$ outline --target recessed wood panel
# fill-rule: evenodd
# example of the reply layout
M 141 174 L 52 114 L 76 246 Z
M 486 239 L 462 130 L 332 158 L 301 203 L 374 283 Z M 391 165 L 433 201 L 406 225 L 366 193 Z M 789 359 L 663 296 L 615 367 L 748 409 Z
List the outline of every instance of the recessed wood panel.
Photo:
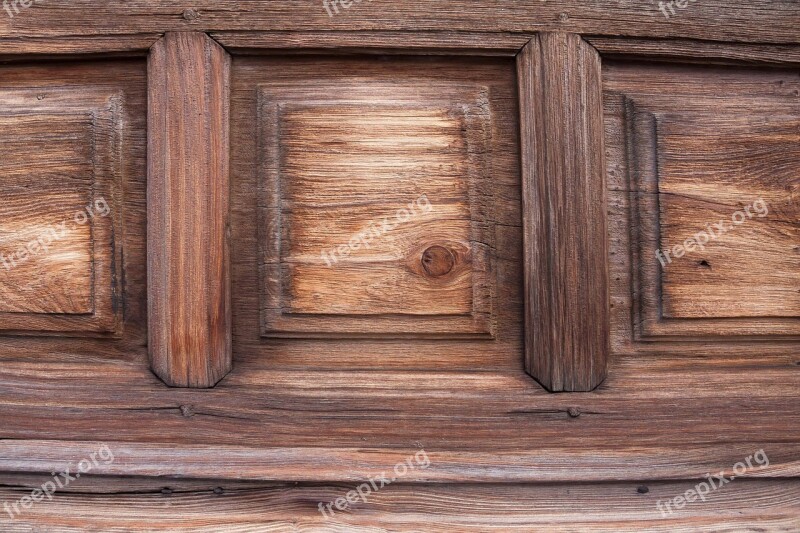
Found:
M 763 72 L 745 69 L 702 71 L 696 68 L 663 67 L 662 77 L 656 78 L 657 67 L 640 67 L 644 76 L 634 80 L 635 65 L 617 69 L 609 78 L 617 93 L 607 92 L 607 116 L 616 114 L 625 131 L 626 158 L 615 167 L 628 169 L 628 184 L 615 183 L 631 191 L 629 227 L 631 234 L 635 332 L 640 339 L 699 340 L 708 337 L 731 340 L 744 338 L 779 339 L 800 335 L 800 206 L 797 201 L 800 184 L 800 105 L 781 71 Z
M 443 84 L 419 87 L 397 80 L 355 85 L 331 84 L 308 94 L 298 85 L 262 85 L 259 89 L 259 126 L 262 157 L 260 171 L 264 191 L 262 216 L 263 276 L 264 301 L 262 305 L 263 335 L 322 334 L 441 334 L 491 336 L 491 270 L 489 250 L 494 238 L 485 222 L 489 184 L 487 152 L 491 137 L 491 115 L 486 86 Z
M 62 88 L 45 90 L 0 90 L 0 141 L 4 149 L 0 165 L 0 190 L 4 198 L 0 213 L 0 330 L 25 334 L 55 333 L 81 335 L 115 332 L 119 325 L 118 306 L 120 275 L 119 245 L 115 238 L 120 214 L 119 196 L 121 135 L 120 113 L 121 95 L 107 90 Z
M 269 361 L 273 368 L 457 368 L 522 371 L 522 283 L 519 126 L 514 58 L 466 59 L 462 58 L 305 56 L 301 57 L 251 56 L 234 58 L 231 120 L 233 341 L 236 364 Z
M 0 194 L 4 200 L 0 222 L 0 313 L 89 314 L 93 312 L 93 289 L 92 284 L 93 258 L 91 225 L 82 215 L 86 206 L 92 204 L 91 116 L 0 116 L 0 143 L 3 147 L 3 157 L 0 163 Z
M 684 258 L 664 259 L 662 283 L 662 316 L 669 318 L 800 317 L 800 189 L 800 115 L 780 115 L 777 109 L 775 114 L 659 115 L 657 121 L 661 249 L 668 250 L 693 238 L 697 244 L 695 252 L 687 252 Z

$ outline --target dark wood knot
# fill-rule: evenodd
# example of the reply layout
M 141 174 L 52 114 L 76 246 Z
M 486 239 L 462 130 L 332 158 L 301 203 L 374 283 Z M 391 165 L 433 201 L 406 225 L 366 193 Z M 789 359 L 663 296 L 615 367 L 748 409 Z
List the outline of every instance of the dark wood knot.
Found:
M 424 269 L 427 274 L 432 277 L 440 277 L 446 275 L 452 271 L 455 265 L 456 259 L 452 252 L 446 248 L 441 246 L 436 245 L 428 248 L 423 252 L 421 261 Z

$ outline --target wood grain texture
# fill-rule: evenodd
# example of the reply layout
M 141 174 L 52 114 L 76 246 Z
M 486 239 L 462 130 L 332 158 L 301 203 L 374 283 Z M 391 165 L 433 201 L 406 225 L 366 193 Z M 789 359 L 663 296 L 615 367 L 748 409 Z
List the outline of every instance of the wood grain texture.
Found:
M 48 2 L 38 3 L 11 18 L 0 17 L 0 37 L 30 37 L 131 34 L 137 32 L 193 31 L 318 31 L 363 30 L 511 32 L 558 31 L 596 35 L 682 38 L 761 43 L 797 43 L 800 39 L 797 6 L 793 0 L 756 0 L 745 3 L 733 3 L 729 0 L 712 0 L 692 3 L 667 19 L 653 0 L 621 0 L 612 4 L 605 3 L 589 4 L 581 0 L 521 0 L 511 3 L 498 0 L 455 0 L 433 3 L 423 0 L 375 0 L 357 3 L 333 16 L 329 15 L 321 1 L 295 0 L 268 3 L 261 0 L 240 0 L 234 5 L 208 0 L 196 0 L 188 4 L 148 0 L 128 0 L 123 5 L 109 4 L 102 0 L 74 0 L 67 4 Z
M 0 139 L 4 152 L 0 168 L 4 201 L 0 210 L 0 295 L 0 328 L 4 333 L 30 336 L 61 335 L 73 337 L 119 335 L 121 326 L 122 241 L 118 237 L 122 231 L 123 208 L 121 200 L 123 171 L 129 151 L 121 146 L 122 136 L 129 132 L 124 120 L 124 93 L 117 87 L 58 85 L 60 68 L 38 71 L 39 79 L 28 78 L 26 87 L 15 87 L 19 73 L 32 70 L 7 66 L 8 83 L 0 92 Z
M 764 71 L 745 68 L 623 64 L 613 65 L 607 74 L 607 117 L 614 160 L 609 166 L 613 189 L 630 191 L 630 228 L 633 251 L 634 326 L 639 339 L 701 341 L 709 337 L 734 343 L 749 339 L 796 340 L 800 323 L 797 318 L 800 293 L 798 282 L 798 183 L 797 152 L 800 141 L 797 73 L 791 69 Z M 690 242 L 691 251 L 675 258 L 675 247 L 698 235 L 707 242 L 701 249 Z M 627 146 L 623 162 L 618 159 L 620 138 Z M 619 180 L 626 168 L 629 184 Z
M 800 481 L 738 480 L 665 516 L 657 506 L 695 487 L 695 481 L 590 484 L 492 485 L 464 484 L 454 485 L 394 484 L 368 495 L 365 502 L 359 499 L 342 512 L 335 508 L 324 516 L 318 509 L 356 489 L 357 485 L 345 483 L 305 484 L 186 481 L 177 479 L 109 478 L 80 479 L 49 501 L 36 504 L 13 521 L 6 514 L 0 515 L 0 527 L 8 533 L 37 532 L 76 533 L 82 531 L 165 531 L 189 533 L 249 533 L 283 531 L 380 532 L 417 531 L 446 533 L 468 531 L 528 532 L 535 531 L 611 533 L 621 531 L 647 531 L 656 533 L 780 532 L 796 531 L 800 520 Z M 6 476 L 0 499 L 13 502 L 41 484 L 41 477 Z
M 230 371 L 232 365 L 229 260 L 229 106 L 230 56 L 202 32 L 169 33 L 153 46 L 149 60 L 148 219 L 148 297 L 149 348 L 153 371 L 169 386 L 212 387 Z
M 257 117 L 262 156 L 259 171 L 262 182 L 260 245 L 263 249 L 263 333 L 267 336 L 419 336 L 423 335 L 491 337 L 495 318 L 492 314 L 494 240 L 488 179 L 488 148 L 491 142 L 491 109 L 486 87 L 387 80 L 377 68 L 375 73 L 363 73 L 360 79 L 344 78 L 338 83 L 318 83 L 312 92 L 303 83 L 260 85 Z M 451 262 L 444 271 L 432 274 L 433 251 L 441 249 Z
M 600 61 L 596 51 L 577 36 L 568 34 L 542 34 L 528 44 L 518 58 L 522 135 L 523 199 L 526 317 L 526 370 L 550 391 L 590 391 L 605 379 L 609 344 L 607 237 Z
M 723 64 L 736 65 L 767 65 L 788 67 L 794 65 L 800 65 L 800 46 L 794 45 L 733 43 L 729 42 L 721 43 L 684 39 L 641 39 L 587 36 L 586 40 L 605 58 L 656 61 L 678 63 L 693 63 L 709 65 Z

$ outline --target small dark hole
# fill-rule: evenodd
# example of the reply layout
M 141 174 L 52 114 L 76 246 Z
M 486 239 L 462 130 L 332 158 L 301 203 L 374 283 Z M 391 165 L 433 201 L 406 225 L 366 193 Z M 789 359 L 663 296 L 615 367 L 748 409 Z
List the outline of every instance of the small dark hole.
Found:
M 711 269 L 711 267 L 710 263 L 706 260 L 700 260 L 698 264 L 702 267 Z
M 646 486 L 640 486 L 637 488 L 637 492 L 640 494 L 645 494 L 649 493 L 649 488 Z

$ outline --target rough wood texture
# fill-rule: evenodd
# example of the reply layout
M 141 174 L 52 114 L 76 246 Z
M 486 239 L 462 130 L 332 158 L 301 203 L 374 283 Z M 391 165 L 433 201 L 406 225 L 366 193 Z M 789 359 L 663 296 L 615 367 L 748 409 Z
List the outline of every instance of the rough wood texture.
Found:
M 319 81 L 311 91 L 301 77 L 295 84 L 276 80 L 259 86 L 259 113 L 256 117 L 260 140 L 260 245 L 263 249 L 263 330 L 265 335 L 382 336 L 459 336 L 492 337 L 492 313 L 494 229 L 489 178 L 492 109 L 485 86 L 388 79 L 381 68 L 370 74 L 365 69 L 360 80 Z M 441 266 L 435 262 L 436 250 L 442 250 Z
M 631 252 L 619 250 L 623 257 L 632 257 L 635 332 L 640 339 L 742 342 L 747 339 L 772 340 L 796 340 L 800 329 L 800 290 L 798 244 L 800 240 L 800 214 L 797 197 L 800 180 L 800 111 L 797 74 L 794 70 L 709 67 L 612 63 L 606 70 L 607 87 L 606 102 L 610 160 L 609 173 L 614 198 L 624 199 L 624 191 L 629 191 Z M 612 229 L 614 240 L 625 236 Z M 723 96 L 718 93 L 721 86 L 727 87 Z
M 123 122 L 123 96 L 118 87 L 103 87 L 58 85 L 59 69 L 39 73 L 40 78 L 29 77 L 25 87 L 15 87 L 20 74 L 31 69 L 7 69 L 7 84 L 0 92 L 0 143 L 4 150 L 0 165 L 0 191 L 3 197 L 0 218 L 0 331 L 19 335 L 112 336 L 118 334 L 121 324 L 121 216 L 121 182 L 125 153 L 120 142 L 127 129 Z
M 662 13 L 656 0 L 621 0 L 614 2 L 587 3 L 583 0 L 519 0 L 512 2 L 497 0 L 450 0 L 442 3 L 423 0 L 378 0 L 354 2 L 346 10 L 339 1 L 339 13 L 331 16 L 320 1 L 294 0 L 267 3 L 262 0 L 239 0 L 234 4 L 208 0 L 197 0 L 184 4 L 164 1 L 134 0 L 112 5 L 104 0 L 72 0 L 67 4 L 59 2 L 39 2 L 10 19 L 0 10 L 0 37 L 50 36 L 91 34 L 104 36 L 139 32 L 190 31 L 246 31 L 250 30 L 299 31 L 343 31 L 372 30 L 509 32 L 558 31 L 595 35 L 684 38 L 763 43 L 797 43 L 800 39 L 797 6 L 795 0 L 753 0 L 745 3 L 728 0 L 692 1 L 667 19 Z
M 607 266 L 607 237 L 600 60 L 595 50 L 573 34 L 541 34 L 527 45 L 518 58 L 518 70 L 522 132 L 523 190 L 526 326 L 526 370 L 550 391 L 591 391 L 604 380 L 610 347 Z
M 603 58 L 657 61 L 677 63 L 748 65 L 778 65 L 783 66 L 800 65 L 800 45 L 776 45 L 733 43 L 720 43 L 683 39 L 640 39 L 605 37 L 586 37 L 587 41 L 596 48 Z
M 152 47 L 149 63 L 148 242 L 148 299 L 149 347 L 153 371 L 169 386 L 212 387 L 230 371 L 232 365 L 228 219 L 229 209 L 229 108 L 230 58 L 222 48 L 203 33 L 169 33 Z
M 521 363 L 519 181 L 518 128 L 514 63 L 510 58 L 416 58 L 388 57 L 265 56 L 236 59 L 232 100 L 233 221 L 234 349 L 238 357 L 261 357 L 282 365 L 292 358 L 305 362 L 337 352 L 346 366 L 354 363 L 380 368 L 405 360 L 408 367 L 422 368 L 445 361 L 458 368 L 519 368 Z M 415 214 L 349 254 L 337 254 L 339 260 L 329 268 L 320 254 L 348 243 L 353 235 L 369 227 L 383 228 L 383 216 L 394 226 L 397 212 L 415 202 Z M 437 246 L 450 254 L 436 262 Z M 452 255 L 453 265 L 447 273 L 441 272 Z M 491 308 L 492 297 L 504 304 Z M 330 369 L 330 360 L 319 363 Z
M 111 478 L 82 478 L 50 500 L 38 504 L 12 521 L 5 512 L 0 515 L 0 527 L 6 533 L 77 533 L 85 531 L 165 531 L 185 533 L 251 533 L 283 531 L 315 531 L 381 533 L 408 531 L 447 533 L 468 531 L 483 532 L 491 531 L 528 533 L 534 531 L 612 533 L 622 531 L 646 531 L 656 533 L 692 533 L 796 531 L 800 520 L 800 483 L 796 480 L 737 480 L 670 513 L 662 513 L 658 505 L 694 488 L 696 481 L 588 484 L 496 485 L 459 484 L 455 485 L 393 484 L 349 505 L 347 510 L 321 513 L 319 508 L 357 488 L 353 483 L 301 484 L 189 481 L 175 479 Z M 42 484 L 41 477 L 6 476 L 0 499 L 13 502 Z

